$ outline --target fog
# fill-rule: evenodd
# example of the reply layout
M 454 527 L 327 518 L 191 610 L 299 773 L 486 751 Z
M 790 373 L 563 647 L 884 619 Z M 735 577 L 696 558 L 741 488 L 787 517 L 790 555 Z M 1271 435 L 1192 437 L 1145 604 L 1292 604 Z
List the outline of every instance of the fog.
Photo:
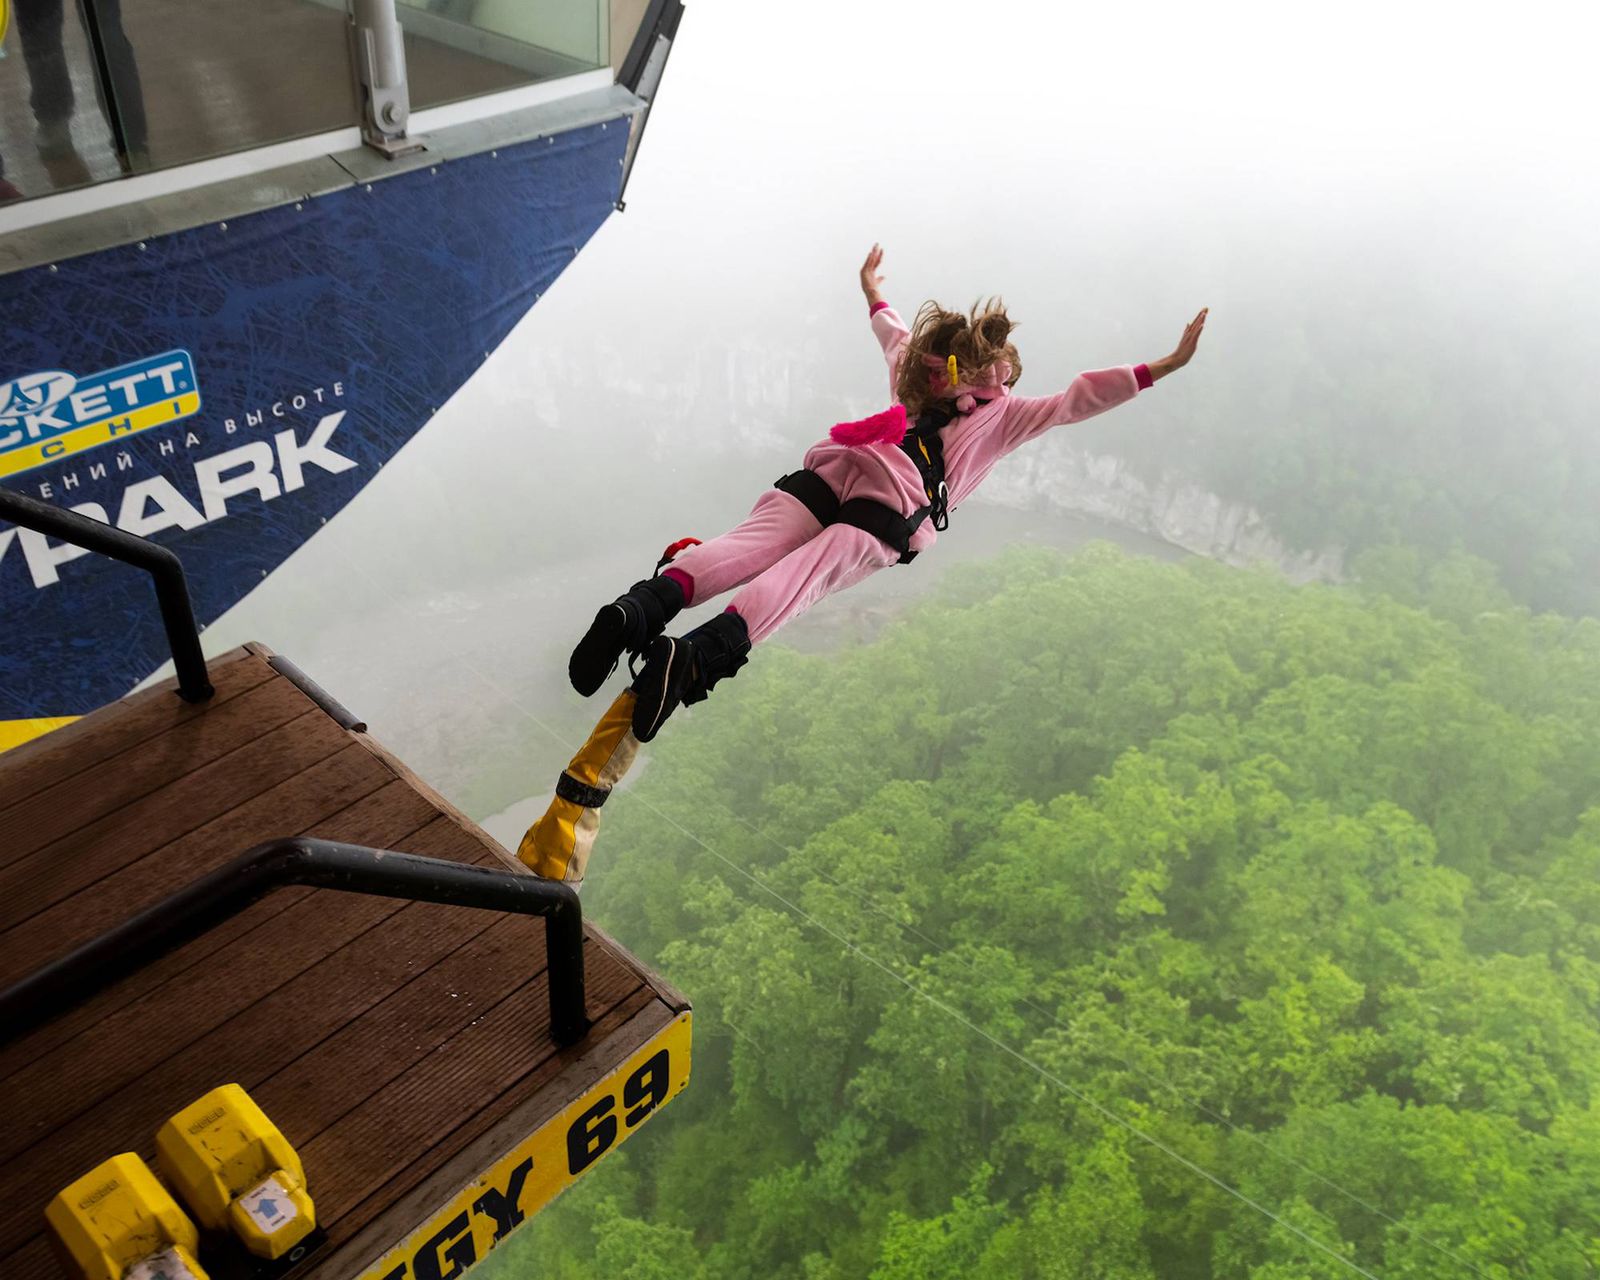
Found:
M 1220 486 L 1316 385 L 1382 374 L 1397 391 L 1364 393 L 1359 412 L 1380 441 L 1384 414 L 1453 414 L 1453 439 L 1593 441 L 1593 285 L 1600 267 L 1600 112 L 1592 63 L 1600 13 L 1559 3 L 1494 10 L 1436 4 L 1348 4 L 1317 11 L 1273 4 L 1087 6 L 816 3 L 801 7 L 699 0 L 689 5 L 620 215 L 615 215 L 484 366 L 343 514 L 206 634 L 210 652 L 254 638 L 290 655 L 371 722 L 374 733 L 479 817 L 541 795 L 597 710 L 564 688 L 565 655 L 597 607 L 650 569 L 667 540 L 720 532 L 833 421 L 883 407 L 888 387 L 855 276 L 868 247 L 883 243 L 887 296 L 907 316 L 928 296 L 955 306 L 1000 293 L 1017 321 L 1026 393 L 1058 390 L 1077 370 L 1162 356 L 1201 305 L 1212 315 L 1196 362 L 1131 405 L 1047 450 L 1083 445 Z M 817 608 L 774 642 L 824 647 L 864 633 L 954 562 L 1022 539 L 1067 545 L 1106 535 L 1155 554 L 1182 555 L 1154 539 L 1048 507 L 1025 512 L 968 504 L 932 555 Z M 1505 410 L 1500 385 L 1537 389 L 1540 429 Z M 1296 546 L 1341 542 L 1326 529 L 1290 527 Z M 1238 476 L 1236 498 L 1263 505 L 1260 477 Z M 1487 377 L 1490 405 L 1464 382 Z
M 480 370 L 330 525 L 204 635 L 211 654 L 254 638 L 293 658 L 450 800 L 513 845 L 611 694 L 584 702 L 567 686 L 566 657 L 598 607 L 651 570 L 668 541 L 720 533 L 832 423 L 883 409 L 890 392 L 856 274 L 875 241 L 895 307 L 1002 295 L 1017 322 L 1024 394 L 1060 390 L 1079 370 L 1158 359 L 1203 305 L 1211 317 L 1194 363 L 1097 421 L 1052 432 L 1000 466 L 925 556 L 821 603 L 756 651 L 741 678 L 676 717 L 607 808 L 583 906 L 695 1002 L 695 1084 L 649 1130 L 498 1250 L 485 1275 L 861 1277 L 1088 1275 L 1243 1280 L 1313 1276 L 1593 1275 L 1600 1119 L 1600 873 L 1600 235 L 1600 7 L 1452 5 L 772 3 L 690 0 L 625 201 Z

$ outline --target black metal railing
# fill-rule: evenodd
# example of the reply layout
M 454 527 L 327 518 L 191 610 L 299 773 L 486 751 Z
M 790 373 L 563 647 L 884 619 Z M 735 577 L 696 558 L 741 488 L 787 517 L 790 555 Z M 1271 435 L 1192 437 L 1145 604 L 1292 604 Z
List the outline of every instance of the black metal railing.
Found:
M 0 488 L 0 519 L 146 570 L 153 578 L 161 614 L 176 669 L 180 695 L 189 702 L 201 702 L 213 696 L 181 560 L 172 551 L 144 538 L 63 508 Z
M 295 836 L 266 842 L 0 992 L 0 1044 L 11 1040 L 237 914 L 275 889 L 300 885 L 393 898 L 545 917 L 551 1033 L 557 1045 L 570 1045 L 582 1039 L 588 1030 L 585 1001 L 582 915 L 577 894 L 564 883 L 446 860 Z

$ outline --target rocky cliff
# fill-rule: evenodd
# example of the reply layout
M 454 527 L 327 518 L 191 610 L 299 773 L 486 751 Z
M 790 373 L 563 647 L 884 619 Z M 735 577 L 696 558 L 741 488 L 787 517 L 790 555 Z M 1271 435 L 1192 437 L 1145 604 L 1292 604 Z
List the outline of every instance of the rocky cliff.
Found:
M 1305 552 L 1291 548 L 1274 534 L 1265 516 L 1251 507 L 1224 499 L 1174 472 L 1154 477 L 1136 472 L 1120 457 L 1091 453 L 1059 441 L 1044 446 L 1017 452 L 993 472 L 980 491 L 984 500 L 1014 507 L 1050 507 L 1138 530 L 1192 552 L 1235 566 L 1270 563 L 1295 582 L 1343 580 L 1343 556 L 1336 548 Z

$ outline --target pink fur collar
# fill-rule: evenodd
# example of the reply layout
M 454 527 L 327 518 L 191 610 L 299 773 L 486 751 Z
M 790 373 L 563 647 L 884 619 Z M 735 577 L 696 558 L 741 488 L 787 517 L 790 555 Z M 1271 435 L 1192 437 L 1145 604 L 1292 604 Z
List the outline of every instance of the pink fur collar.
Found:
M 907 428 L 906 412 L 903 405 L 895 404 L 886 410 L 859 421 L 835 424 L 830 431 L 830 437 L 834 442 L 850 447 L 859 447 L 876 443 L 899 444 L 904 438 Z

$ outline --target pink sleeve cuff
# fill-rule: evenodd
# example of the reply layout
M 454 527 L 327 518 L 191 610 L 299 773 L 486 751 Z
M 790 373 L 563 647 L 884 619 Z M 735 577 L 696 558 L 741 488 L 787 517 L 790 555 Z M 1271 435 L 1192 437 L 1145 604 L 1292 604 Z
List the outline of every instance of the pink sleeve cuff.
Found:
M 869 309 L 869 318 L 875 315 L 880 309 L 886 309 L 889 305 L 886 301 L 880 300 L 871 305 Z
M 1153 386 L 1153 380 L 1147 364 L 1142 363 L 1133 367 L 1138 387 L 1141 390 L 1148 389 Z

